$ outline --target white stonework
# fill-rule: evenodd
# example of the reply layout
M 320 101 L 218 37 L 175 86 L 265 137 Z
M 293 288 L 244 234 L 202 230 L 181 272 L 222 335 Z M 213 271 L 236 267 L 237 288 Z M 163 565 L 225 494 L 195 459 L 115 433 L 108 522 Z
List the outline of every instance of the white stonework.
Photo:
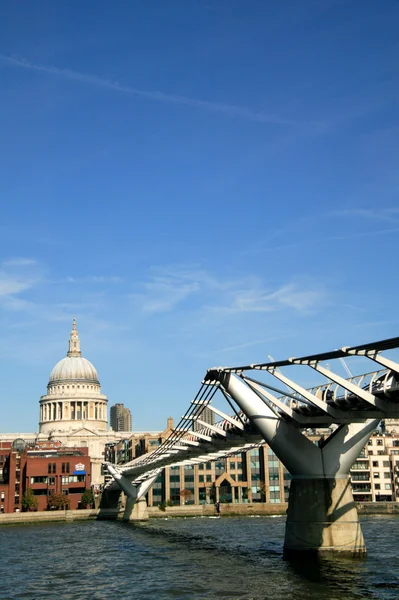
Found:
M 91 484 L 98 485 L 104 483 L 104 478 L 101 474 L 101 466 L 104 460 L 105 444 L 110 443 L 116 443 L 124 439 L 128 439 L 134 435 L 142 436 L 145 432 L 116 432 L 108 430 L 107 417 L 107 397 L 102 394 L 96 369 L 86 358 L 82 357 L 80 349 L 80 341 L 74 318 L 69 343 L 69 349 L 66 357 L 59 361 L 52 370 L 47 387 L 47 395 L 40 397 L 40 406 L 39 429 L 38 433 L 16 433 L 0 434 L 0 442 L 12 442 L 18 438 L 24 439 L 26 443 L 33 444 L 43 441 L 61 442 L 62 446 L 69 447 L 88 447 L 88 452 L 91 459 Z
M 60 432 L 68 432 L 87 427 L 91 430 L 107 430 L 107 397 L 101 393 L 100 382 L 95 368 L 86 358 L 82 357 L 78 332 L 76 328 L 76 322 L 74 318 L 71 332 L 67 356 L 58 362 L 52 370 L 47 387 L 47 395 L 42 396 L 40 400 L 40 410 L 39 433 L 52 434 Z

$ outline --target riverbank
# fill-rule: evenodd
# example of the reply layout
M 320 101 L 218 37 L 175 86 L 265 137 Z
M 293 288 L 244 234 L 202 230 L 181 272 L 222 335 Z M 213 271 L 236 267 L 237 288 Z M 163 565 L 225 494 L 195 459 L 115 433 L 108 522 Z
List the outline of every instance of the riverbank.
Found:
M 282 503 L 274 504 L 266 503 L 240 504 L 236 503 L 234 504 L 220 504 L 220 516 L 238 516 L 255 515 L 268 516 L 285 515 L 288 507 L 288 503 Z M 202 505 L 169 506 L 165 507 L 165 511 L 161 511 L 158 507 L 149 507 L 148 510 L 150 518 L 156 518 L 168 516 L 173 517 L 202 516 L 212 516 L 216 514 L 215 507 L 213 504 L 204 504 Z
M 114 509 L 81 509 L 79 510 L 54 510 L 48 511 L 26 512 L 0 514 L 0 527 L 3 525 L 10 525 L 41 522 L 52 522 L 56 521 L 63 522 L 84 521 L 101 519 L 108 520 L 118 519 L 118 511 Z
M 111 509 L 88 509 L 86 510 L 67 510 L 32 512 L 0 514 L 0 525 L 10 525 L 41 522 L 66 522 L 96 520 L 115 520 L 123 517 L 123 510 Z M 287 503 L 272 504 L 264 503 L 255 503 L 251 504 L 220 504 L 220 516 L 224 517 L 235 516 L 285 516 L 288 507 Z M 185 506 L 169 506 L 163 511 L 156 507 L 148 507 L 149 519 L 160 518 L 214 516 L 216 513 L 214 505 L 187 505 Z M 399 515 L 399 503 L 379 502 L 373 503 L 357 503 L 359 515 Z

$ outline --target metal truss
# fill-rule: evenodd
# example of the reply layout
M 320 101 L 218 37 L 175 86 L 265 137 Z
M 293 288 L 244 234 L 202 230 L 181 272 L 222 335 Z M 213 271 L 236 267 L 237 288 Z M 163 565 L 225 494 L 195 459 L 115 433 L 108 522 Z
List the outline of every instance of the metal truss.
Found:
M 152 452 L 136 459 L 126 465 L 109 468 L 114 477 L 128 478 L 134 486 L 142 486 L 145 481 L 153 481 L 165 466 L 192 465 L 227 457 L 260 445 L 265 439 L 256 426 L 256 421 L 252 415 L 246 413 L 231 391 L 236 388 L 233 381 L 241 381 L 247 389 L 260 398 L 269 411 L 269 419 L 286 424 L 304 430 L 319 428 L 334 428 L 353 423 L 364 423 L 369 420 L 377 421 L 386 418 L 399 418 L 399 364 L 380 352 L 399 348 L 399 337 L 353 347 L 345 347 L 329 352 L 284 360 L 233 367 L 216 367 L 208 370 L 200 389 L 176 428 L 165 442 Z M 345 378 L 323 363 L 348 357 L 366 358 L 380 365 L 382 369 Z M 285 367 L 308 366 L 324 378 L 324 383 L 307 389 L 286 375 Z M 229 407 L 227 412 L 216 407 L 214 399 L 216 392 Z M 216 423 L 208 424 L 204 417 L 206 409 L 213 411 Z M 259 371 L 267 380 L 259 380 L 251 376 L 252 371 Z

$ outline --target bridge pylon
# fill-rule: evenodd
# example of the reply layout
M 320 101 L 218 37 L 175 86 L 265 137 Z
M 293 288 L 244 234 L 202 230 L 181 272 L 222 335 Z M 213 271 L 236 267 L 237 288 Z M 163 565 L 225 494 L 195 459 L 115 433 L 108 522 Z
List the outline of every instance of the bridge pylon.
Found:
M 154 482 L 158 474 L 158 473 L 146 479 L 141 483 L 134 485 L 129 477 L 120 472 L 116 466 L 107 463 L 107 469 L 117 482 L 118 485 L 124 493 L 126 498 L 125 508 L 123 518 L 124 521 L 146 521 L 149 519 L 147 503 L 145 497 L 146 494 Z
M 205 381 L 219 384 L 231 397 L 259 431 L 265 440 L 292 475 L 287 516 L 284 548 L 285 554 L 333 552 L 350 555 L 366 553 L 366 549 L 349 480 L 349 470 L 381 419 L 366 419 L 360 422 L 350 423 L 341 423 L 329 437 L 317 445 L 304 435 L 298 427 L 291 421 L 283 419 L 264 402 L 259 395 L 238 376 L 230 372 L 215 370 L 208 371 Z

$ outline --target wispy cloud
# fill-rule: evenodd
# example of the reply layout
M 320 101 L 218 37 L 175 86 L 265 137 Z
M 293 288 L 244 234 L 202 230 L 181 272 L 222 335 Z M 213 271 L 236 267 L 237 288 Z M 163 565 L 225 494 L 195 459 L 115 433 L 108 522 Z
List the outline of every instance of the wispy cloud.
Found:
M 79 277 L 67 276 L 67 283 L 80 284 L 90 283 L 95 284 L 106 284 L 121 283 L 125 280 L 118 276 L 91 276 Z
M 38 263 L 35 259 L 22 257 L 17 257 L 13 258 L 7 259 L 2 263 L 4 267 L 24 267 L 29 266 L 38 265 Z
M 24 279 L 21 277 L 17 277 L 4 272 L 0 272 L 0 297 L 10 296 L 21 292 L 33 286 L 34 281 L 30 279 Z
M 214 354 L 226 353 L 242 349 L 259 345 L 267 344 L 277 340 L 286 338 L 291 336 L 287 335 L 276 336 L 260 340 L 257 340 L 240 344 L 233 345 L 219 349 L 210 351 L 200 356 L 207 356 Z
M 289 226 L 275 231 L 273 237 L 285 237 L 291 239 L 291 243 L 286 243 L 271 245 L 270 238 L 266 241 L 262 239 L 254 242 L 241 253 L 245 255 L 290 251 L 305 246 L 324 245 L 336 241 L 352 240 L 370 237 L 386 236 L 399 233 L 399 227 L 394 225 L 399 224 L 399 208 L 392 207 L 379 210 L 367 209 L 345 209 L 324 213 L 316 214 L 299 219 Z M 375 227 L 362 231 L 353 231 L 340 233 L 316 237 L 313 234 L 309 235 L 306 225 L 313 225 L 313 230 L 322 229 L 315 224 L 326 222 L 332 218 L 343 219 L 355 219 L 364 226 L 365 222 L 374 223 L 379 222 L 380 228 L 383 222 L 390 227 L 376 229 Z M 326 231 L 338 230 L 325 226 Z
M 143 292 L 131 294 L 131 297 L 138 302 L 143 312 L 152 313 L 167 312 L 172 310 L 178 305 L 185 301 L 188 297 L 200 290 L 200 285 L 198 281 L 193 280 L 189 281 L 178 274 L 174 275 L 170 273 L 163 275 L 155 276 L 148 281 L 142 284 Z
M 322 302 L 325 298 L 325 293 L 320 289 L 310 289 L 302 288 L 295 284 L 288 284 L 272 291 L 266 290 L 262 287 L 258 287 L 241 290 L 230 293 L 230 303 L 223 305 L 217 305 L 211 308 L 218 311 L 227 313 L 228 312 L 242 313 L 249 312 L 273 312 L 284 309 L 293 309 L 299 312 L 306 312 Z
M 147 281 L 141 284 L 141 291 L 130 295 L 144 312 L 151 313 L 172 311 L 184 302 L 191 300 L 191 307 L 200 308 L 204 311 L 223 313 L 241 313 L 272 312 L 284 309 L 290 309 L 300 312 L 305 312 L 320 304 L 326 298 L 323 289 L 302 287 L 297 284 L 291 283 L 270 290 L 259 278 L 250 276 L 234 280 L 218 278 L 202 270 L 173 268 L 169 267 L 164 270 L 158 269 L 156 274 Z
M 259 122 L 267 124 L 280 125 L 299 125 L 296 122 L 284 117 L 274 114 L 261 111 L 257 111 L 251 108 L 216 102 L 174 94 L 171 94 L 160 91 L 145 90 L 126 85 L 94 75 L 83 73 L 69 69 L 61 68 L 47 65 L 35 64 L 21 58 L 13 56 L 0 55 L 0 60 L 4 63 L 10 66 L 48 74 L 64 78 L 84 84 L 154 101 L 183 105 L 198 109 L 225 114 L 227 116 Z
M 399 208 L 395 207 L 379 207 L 378 209 L 358 208 L 344 209 L 331 212 L 328 216 L 333 217 L 343 217 L 372 220 L 373 221 L 382 221 L 399 222 Z
M 0 297 L 3 303 L 7 299 L 10 303 L 12 298 L 18 294 L 34 286 L 37 282 L 40 276 L 37 268 L 38 264 L 33 258 L 12 258 L 3 260 L 0 266 Z M 14 297 L 14 303 L 17 301 Z

